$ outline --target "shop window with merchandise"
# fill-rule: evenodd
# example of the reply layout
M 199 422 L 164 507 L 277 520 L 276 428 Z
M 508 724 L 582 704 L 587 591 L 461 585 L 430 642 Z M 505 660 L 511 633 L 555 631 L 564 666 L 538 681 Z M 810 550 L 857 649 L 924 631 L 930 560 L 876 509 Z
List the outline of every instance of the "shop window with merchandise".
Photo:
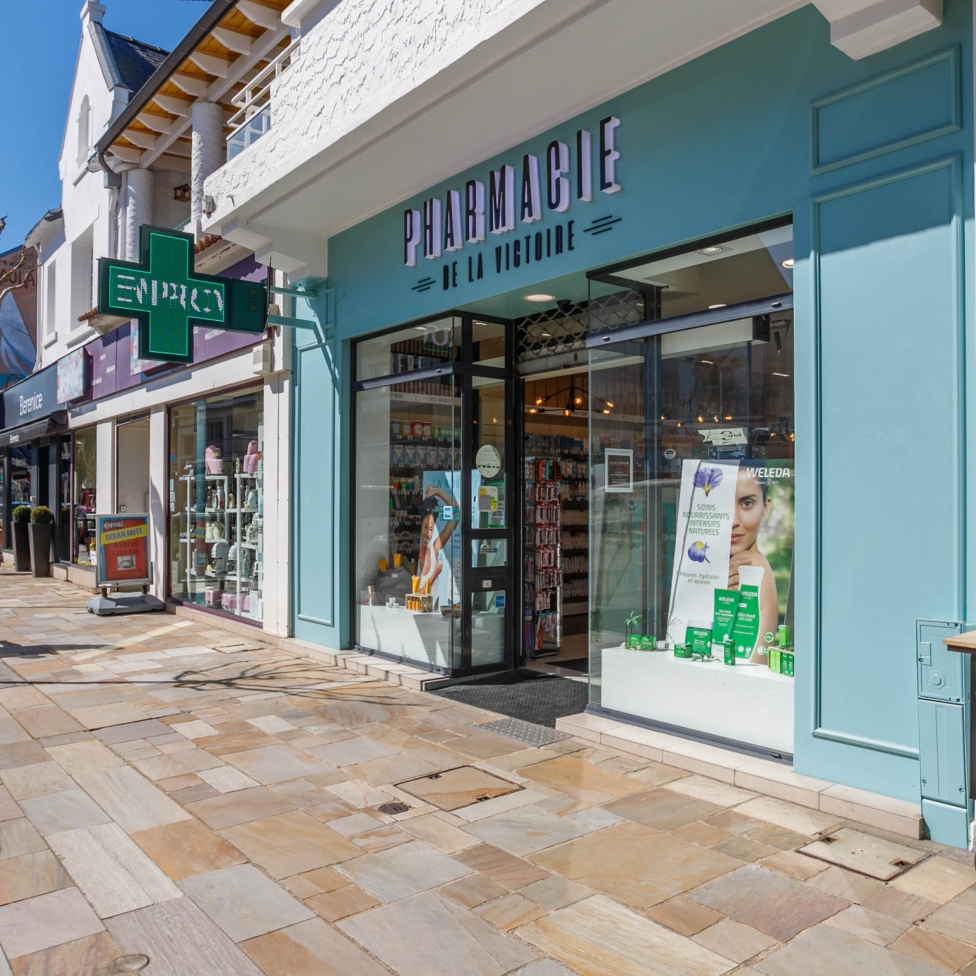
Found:
M 231 396 L 227 395 L 175 406 L 170 412 L 169 479 L 169 596 L 173 599 L 256 622 L 263 620 L 263 393 L 258 390 Z
M 73 521 L 73 547 L 71 560 L 79 565 L 87 567 L 93 566 L 96 545 L 95 532 L 97 457 L 97 439 L 95 426 L 76 431 L 74 438 L 73 496 L 74 500 Z
M 590 435 L 594 490 L 590 508 L 590 703 L 606 711 L 747 746 L 784 758 L 793 754 L 793 659 L 794 441 L 792 227 L 773 225 L 750 234 L 595 274 L 590 287 L 590 392 L 612 406 L 591 414 Z

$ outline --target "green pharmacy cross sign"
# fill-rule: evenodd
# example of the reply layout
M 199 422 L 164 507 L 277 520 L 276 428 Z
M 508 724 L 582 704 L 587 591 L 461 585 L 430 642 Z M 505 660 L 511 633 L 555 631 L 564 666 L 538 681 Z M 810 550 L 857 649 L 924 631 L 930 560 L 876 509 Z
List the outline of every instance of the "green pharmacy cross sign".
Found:
M 134 318 L 140 321 L 138 357 L 142 359 L 189 364 L 193 359 L 193 326 L 215 326 L 224 330 L 260 334 L 266 328 L 267 292 L 264 284 L 197 273 L 193 270 L 194 239 L 191 235 L 164 228 L 143 225 L 140 229 L 141 264 L 99 258 L 98 309 L 99 314 Z

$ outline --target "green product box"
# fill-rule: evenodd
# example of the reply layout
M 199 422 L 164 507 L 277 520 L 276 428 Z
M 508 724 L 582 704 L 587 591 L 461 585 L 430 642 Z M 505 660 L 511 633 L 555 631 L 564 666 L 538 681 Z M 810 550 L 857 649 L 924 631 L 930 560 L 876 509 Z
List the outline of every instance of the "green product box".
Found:
M 718 643 L 723 643 L 726 636 L 731 635 L 738 608 L 739 594 L 735 591 L 720 589 L 716 589 L 714 593 L 714 615 L 712 627 L 713 633 L 713 642 Z
M 639 650 L 641 647 L 641 637 L 638 635 L 629 635 L 626 639 L 626 649 Z
M 780 648 L 785 648 L 790 646 L 790 629 L 788 625 L 782 623 L 777 630 L 777 642 Z
M 691 658 L 693 653 L 690 646 L 685 643 L 676 643 L 674 646 L 674 656 L 678 658 Z
M 781 673 L 781 665 L 782 667 L 781 657 L 782 651 L 776 647 L 769 647 L 768 665 L 771 672 L 777 673 Z
M 794 677 L 794 653 L 790 651 L 781 651 L 782 667 L 782 673 L 790 677 Z
M 639 638 L 639 646 L 641 650 L 655 650 L 657 645 L 656 638 L 654 635 L 644 635 Z
M 689 645 L 694 654 L 710 656 L 713 636 L 709 620 L 690 620 L 686 630 L 685 643 Z

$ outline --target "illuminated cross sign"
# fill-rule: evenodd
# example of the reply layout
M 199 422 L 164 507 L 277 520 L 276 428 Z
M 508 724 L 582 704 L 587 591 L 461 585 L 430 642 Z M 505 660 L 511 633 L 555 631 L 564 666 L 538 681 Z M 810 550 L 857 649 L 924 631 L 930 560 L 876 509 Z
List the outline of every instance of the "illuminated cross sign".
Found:
M 266 326 L 267 296 L 264 284 L 195 273 L 193 269 L 194 237 L 169 229 L 143 225 L 140 229 L 141 264 L 99 258 L 98 313 L 136 318 L 140 323 L 138 358 L 181 363 L 193 362 L 193 326 L 213 326 L 230 331 L 262 333 Z

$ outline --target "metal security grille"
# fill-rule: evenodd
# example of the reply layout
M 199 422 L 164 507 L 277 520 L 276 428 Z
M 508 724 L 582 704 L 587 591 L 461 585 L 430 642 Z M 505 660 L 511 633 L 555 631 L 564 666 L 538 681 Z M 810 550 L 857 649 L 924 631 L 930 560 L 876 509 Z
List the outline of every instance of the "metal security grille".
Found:
M 555 307 L 514 321 L 516 338 L 515 359 L 519 373 L 533 372 L 532 364 L 543 361 L 547 369 L 561 364 L 553 361 L 553 356 L 573 360 L 573 353 L 582 354 L 581 361 L 585 362 L 585 341 L 588 329 L 587 302 L 575 303 L 568 301 L 557 302 Z

